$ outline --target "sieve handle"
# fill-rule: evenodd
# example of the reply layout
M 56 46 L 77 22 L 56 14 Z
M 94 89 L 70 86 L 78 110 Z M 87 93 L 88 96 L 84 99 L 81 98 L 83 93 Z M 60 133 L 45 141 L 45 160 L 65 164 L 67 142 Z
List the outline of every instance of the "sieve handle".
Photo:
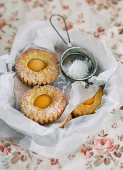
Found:
M 88 80 L 89 79 L 85 80 L 86 84 L 85 86 L 86 90 L 90 85 L 93 85 L 93 82 L 89 82 Z
M 49 19 L 52 26 L 57 33 L 63 41 L 69 48 L 72 47 L 71 40 L 70 42 L 70 37 L 68 31 L 66 22 L 64 17 L 58 14 L 55 14 L 51 15 L 50 19 Z M 65 40 L 61 35 L 54 25 L 52 19 L 54 17 L 58 17 L 62 18 L 63 22 L 64 22 L 65 28 L 67 34 L 68 40 L 68 42 L 65 41 Z

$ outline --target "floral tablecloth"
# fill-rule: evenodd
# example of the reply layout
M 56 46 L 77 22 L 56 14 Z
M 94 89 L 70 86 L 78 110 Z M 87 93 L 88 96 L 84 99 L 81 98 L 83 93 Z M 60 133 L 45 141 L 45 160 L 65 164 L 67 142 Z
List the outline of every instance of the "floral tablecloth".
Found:
M 0 0 L 0 54 L 8 53 L 10 52 L 12 43 L 18 27 L 21 24 L 25 22 L 33 19 L 40 20 L 48 20 L 52 13 L 57 13 L 61 14 L 65 17 L 67 21 L 67 25 L 68 29 L 75 28 L 93 35 L 104 42 L 112 51 L 116 59 L 123 63 L 123 0 L 8 0 Z M 68 170 L 68 169 L 73 170 L 112 170 L 123 169 L 123 106 L 117 110 L 112 110 L 112 112 L 107 115 L 107 120 L 105 123 L 105 127 L 94 136 L 88 136 L 85 143 L 82 143 L 80 147 L 79 145 L 77 150 L 72 153 L 55 158 L 46 158 L 42 156 L 30 151 L 20 147 L 15 143 L 14 139 L 7 138 L 0 136 L 0 170 L 17 170 L 21 169 L 26 170 L 49 170 L 53 169 Z

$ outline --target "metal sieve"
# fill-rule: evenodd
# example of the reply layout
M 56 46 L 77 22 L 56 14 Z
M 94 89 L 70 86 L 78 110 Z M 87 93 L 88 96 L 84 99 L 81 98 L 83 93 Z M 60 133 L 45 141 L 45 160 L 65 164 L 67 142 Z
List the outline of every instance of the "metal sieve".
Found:
M 92 53 L 87 50 L 84 48 L 72 46 L 70 39 L 70 38 L 67 27 L 66 22 L 63 16 L 56 14 L 55 14 L 50 17 L 50 22 L 52 26 L 57 33 L 63 41 L 68 47 L 68 49 L 62 54 L 61 59 L 60 65 L 61 69 L 65 74 L 65 75 L 74 80 L 80 81 L 84 81 L 88 82 L 88 79 L 92 77 L 95 73 L 97 69 L 97 62 L 95 58 Z M 76 60 L 79 60 L 86 61 L 86 62 L 88 66 L 88 71 L 85 77 L 81 77 L 79 78 L 74 76 L 74 78 L 72 75 L 68 74 L 68 70 L 69 66 Z M 65 25 L 65 29 L 67 34 L 68 40 L 68 42 L 63 38 L 54 25 L 52 21 L 52 18 L 56 16 L 59 17 L 63 19 Z

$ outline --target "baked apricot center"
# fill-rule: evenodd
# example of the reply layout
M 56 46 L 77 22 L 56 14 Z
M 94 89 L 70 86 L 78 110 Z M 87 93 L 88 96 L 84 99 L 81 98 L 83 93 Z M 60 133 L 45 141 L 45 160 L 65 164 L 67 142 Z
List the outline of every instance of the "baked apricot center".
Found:
M 34 106 L 36 106 L 40 108 L 40 109 L 44 109 L 48 107 L 52 102 L 52 98 L 48 95 L 46 94 L 44 94 L 39 96 L 35 99 L 34 104 Z
M 39 59 L 35 58 L 36 59 L 32 59 L 28 62 L 27 67 L 33 71 L 38 72 L 41 70 L 45 69 L 46 67 L 46 63 Z
M 94 98 L 96 97 L 93 97 L 87 100 L 87 101 L 82 104 L 86 105 L 92 105 L 94 102 Z

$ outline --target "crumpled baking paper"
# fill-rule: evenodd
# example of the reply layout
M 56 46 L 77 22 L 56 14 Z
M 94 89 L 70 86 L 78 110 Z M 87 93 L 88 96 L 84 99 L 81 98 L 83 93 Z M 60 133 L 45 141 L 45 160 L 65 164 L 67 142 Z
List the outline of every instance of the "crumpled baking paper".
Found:
M 79 46 L 84 48 L 90 51 L 94 55 L 97 60 L 99 68 L 98 75 L 93 76 L 90 81 L 95 83 L 85 90 L 85 82 L 78 81 L 68 85 L 64 91 L 64 92 L 68 91 L 68 95 L 69 102 L 64 112 L 60 118 L 56 123 L 46 126 L 42 126 L 26 117 L 19 111 L 19 104 L 20 98 L 23 94 L 29 88 L 21 82 L 12 70 L 12 68 L 15 64 L 16 57 L 24 50 L 34 47 L 39 48 L 45 48 L 53 52 L 57 52 L 60 60 L 60 54 L 68 47 L 66 47 L 53 29 L 48 22 L 33 21 L 21 26 L 16 35 L 12 48 L 10 55 L 1 56 L 0 63 L 0 117 L 1 121 L 0 123 L 0 127 L 6 127 L 4 131 L 1 132 L 3 136 L 14 137 L 21 146 L 45 156 L 49 157 L 53 157 L 65 154 L 70 152 L 74 150 L 85 140 L 88 135 L 96 133 L 102 127 L 107 114 L 113 109 L 120 107 L 123 94 L 120 89 L 122 88 L 123 84 L 123 79 L 121 75 L 123 70 L 123 66 L 114 59 L 114 57 L 110 51 L 103 43 L 96 39 L 92 36 L 85 33 L 74 30 L 70 30 L 70 35 L 73 46 Z M 64 122 L 69 114 L 81 103 L 94 96 L 98 89 L 100 85 L 105 85 L 104 91 L 105 93 L 103 97 L 101 106 L 97 109 L 95 114 L 82 116 L 71 120 L 65 127 L 64 129 L 59 128 Z M 66 38 L 66 33 L 59 29 L 64 38 Z M 9 130 L 8 125 L 10 128 Z

